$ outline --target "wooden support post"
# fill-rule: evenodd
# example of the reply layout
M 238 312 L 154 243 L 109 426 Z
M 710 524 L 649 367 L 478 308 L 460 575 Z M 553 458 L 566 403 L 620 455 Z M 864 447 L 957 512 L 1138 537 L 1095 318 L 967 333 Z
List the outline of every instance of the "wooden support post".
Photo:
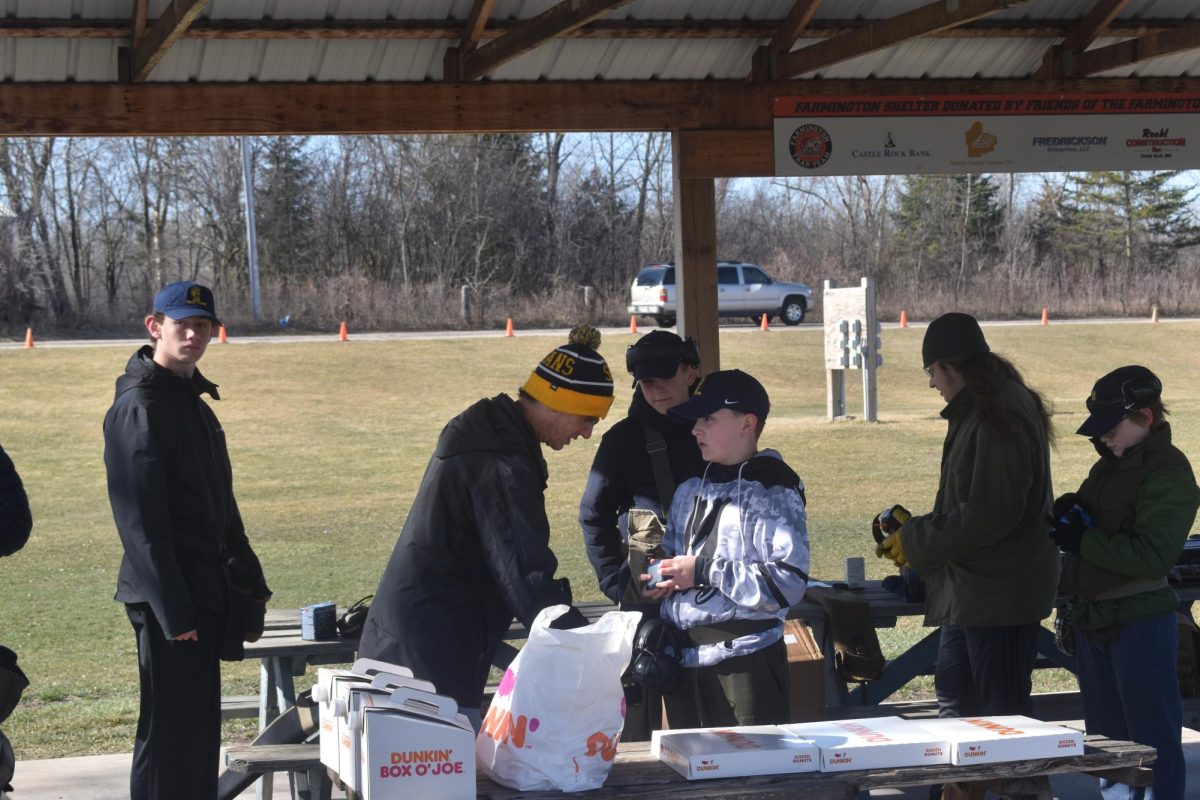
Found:
M 680 336 L 691 336 L 696 340 L 702 359 L 702 371 L 706 374 L 720 370 L 719 329 L 716 278 L 715 184 L 712 178 L 681 178 L 679 168 L 682 144 L 680 132 L 676 131 L 671 139 L 674 170 L 674 208 L 676 299 L 678 330 Z

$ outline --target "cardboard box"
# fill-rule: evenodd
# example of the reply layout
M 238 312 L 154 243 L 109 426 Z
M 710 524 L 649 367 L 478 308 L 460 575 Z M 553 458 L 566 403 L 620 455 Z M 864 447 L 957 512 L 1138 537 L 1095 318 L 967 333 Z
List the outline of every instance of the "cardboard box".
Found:
M 1031 759 L 1041 759 L 1084 754 L 1083 734 L 1073 729 L 1047 723 L 1022 716 L 996 716 L 992 717 L 945 718 L 919 721 L 919 725 L 950 744 L 951 762 L 956 765 L 981 764 Z
M 785 620 L 784 631 L 790 688 L 790 721 L 797 722 L 822 719 L 825 707 L 826 687 L 825 662 L 819 646 L 806 623 L 800 619 Z
M 791 734 L 779 726 L 767 725 L 654 732 L 652 750 L 658 758 L 689 780 L 804 772 L 812 772 L 818 769 L 819 751 L 812 743 Z
M 348 790 L 361 791 L 361 716 L 367 708 L 386 703 L 396 689 L 405 688 L 435 697 L 435 689 L 432 683 L 413 678 L 379 673 L 369 684 L 347 683 L 339 685 L 334 711 L 337 718 L 338 764 L 336 768 L 339 778 Z
M 361 759 L 362 777 L 360 793 L 363 800 L 407 800 L 464 800 L 476 797 L 475 736 L 470 722 L 457 712 L 457 705 L 452 699 L 404 687 L 365 709 L 358 720 L 361 730 Z
M 319 749 L 321 763 L 335 772 L 339 769 L 340 747 L 340 722 L 345 716 L 346 684 L 368 685 L 379 675 L 412 678 L 412 671 L 405 667 L 371 659 L 359 659 L 348 669 L 317 668 L 317 680 L 312 689 L 313 699 L 318 703 Z
M 782 726 L 786 730 L 817 745 L 820 751 L 820 768 L 822 772 L 835 772 L 870 769 L 881 769 L 951 763 L 948 742 L 913 722 L 895 716 L 877 718 L 814 722 Z
M 338 719 L 333 713 L 334 701 L 337 691 L 336 687 L 342 683 L 370 684 L 371 678 L 363 675 L 357 675 L 350 670 L 340 669 L 317 668 L 317 681 L 313 688 L 313 697 L 318 703 L 319 737 L 319 750 L 321 764 L 335 771 L 339 768 L 339 742 Z

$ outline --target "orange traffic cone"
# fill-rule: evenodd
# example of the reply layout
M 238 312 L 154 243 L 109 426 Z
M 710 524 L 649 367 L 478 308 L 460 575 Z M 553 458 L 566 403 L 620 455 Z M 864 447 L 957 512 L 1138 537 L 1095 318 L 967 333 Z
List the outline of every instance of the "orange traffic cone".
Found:
M 908 320 L 906 312 L 903 308 L 900 313 L 899 322 L 899 326 L 902 328 L 908 328 Z
M 34 343 L 33 339 L 32 328 L 28 327 L 25 339 L 24 346 L 25 348 L 30 349 L 34 348 Z
M 226 328 L 224 325 L 221 325 L 219 329 L 219 343 L 226 343 L 228 340 Z
M 348 331 L 346 322 L 342 321 L 340 325 L 338 337 L 339 341 L 348 341 Z
M 1048 310 L 1045 306 L 1042 311 L 1041 320 L 1041 325 L 1048 325 L 1049 318 L 1048 317 Z
M 1151 322 L 1156 324 L 1159 320 L 1159 316 L 1158 309 L 1157 305 L 1153 305 L 1152 308 Z
M 769 319 L 768 314 L 764 312 L 762 316 L 760 327 L 761 330 L 765 331 L 769 330 Z
M 632 334 L 638 334 L 638 328 L 636 316 L 632 315 L 631 314 L 629 332 Z
M 508 318 L 506 325 L 506 331 L 505 335 L 508 337 L 514 336 L 514 328 L 512 318 Z

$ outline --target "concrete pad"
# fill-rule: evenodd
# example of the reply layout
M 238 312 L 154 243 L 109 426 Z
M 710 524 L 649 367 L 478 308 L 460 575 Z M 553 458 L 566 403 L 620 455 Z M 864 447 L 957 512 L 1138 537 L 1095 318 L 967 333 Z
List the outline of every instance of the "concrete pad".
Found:
M 127 800 L 129 796 L 128 786 L 131 754 L 121 754 L 26 761 L 17 761 L 13 782 L 14 790 L 11 795 L 12 800 Z M 287 774 L 275 774 L 273 784 L 274 800 L 288 800 L 290 793 Z M 253 785 L 238 798 L 255 798 L 257 789 Z M 332 796 L 336 800 L 346 796 L 336 788 Z

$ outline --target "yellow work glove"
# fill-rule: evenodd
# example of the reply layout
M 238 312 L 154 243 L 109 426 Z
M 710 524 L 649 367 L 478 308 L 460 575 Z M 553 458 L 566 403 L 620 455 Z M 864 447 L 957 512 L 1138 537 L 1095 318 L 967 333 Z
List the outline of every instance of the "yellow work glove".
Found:
M 908 566 L 909 562 L 903 549 L 900 532 L 898 531 L 887 536 L 876 548 L 876 553 L 878 557 L 886 557 L 901 567 Z

